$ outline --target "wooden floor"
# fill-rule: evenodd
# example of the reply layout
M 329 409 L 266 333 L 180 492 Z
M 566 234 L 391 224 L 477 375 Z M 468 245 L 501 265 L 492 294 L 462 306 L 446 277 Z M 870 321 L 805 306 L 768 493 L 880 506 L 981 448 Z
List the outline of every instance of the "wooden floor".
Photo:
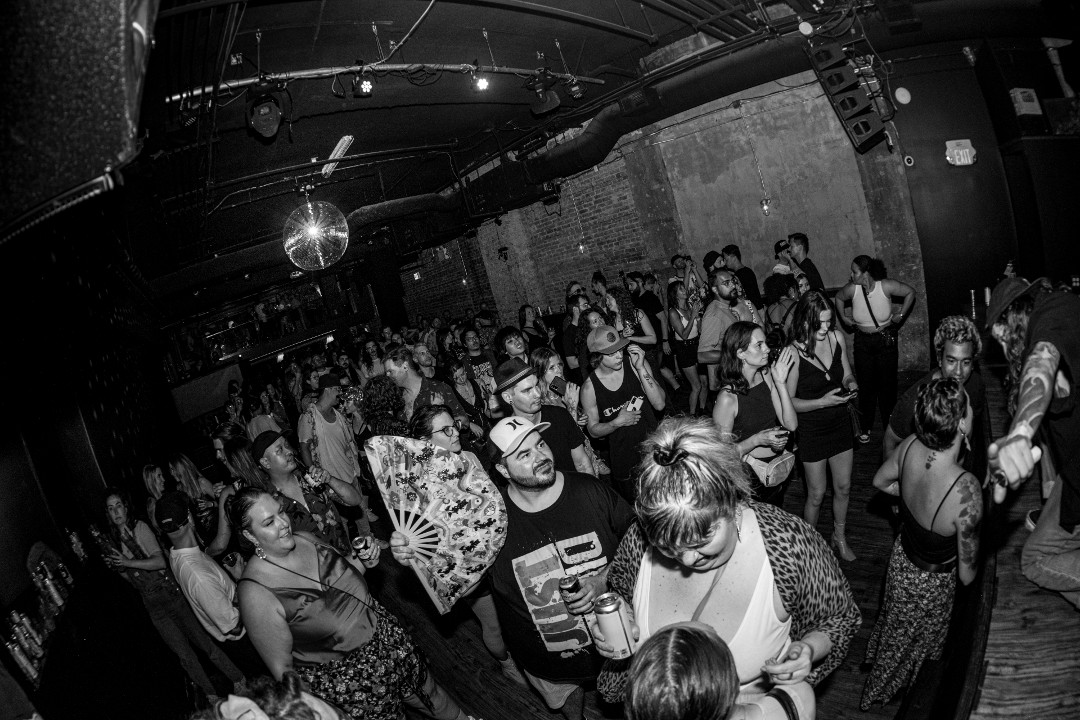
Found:
M 1003 717 L 1080 718 L 1080 615 L 1059 596 L 1037 589 L 1019 574 L 1019 547 L 1027 536 L 1022 519 L 1026 510 L 1037 505 L 1038 487 L 1030 482 L 1009 510 L 1006 540 L 999 553 L 999 588 L 987 654 L 987 676 L 975 715 L 978 719 Z M 388 560 L 368 574 L 374 593 L 409 626 L 418 645 L 427 651 L 431 670 L 472 715 L 487 720 L 546 719 L 554 717 L 536 695 L 505 680 L 482 644 L 478 625 L 466 606 L 460 603 L 448 616 L 438 617 L 412 573 Z M 857 448 L 847 530 L 857 561 L 842 564 L 864 619 L 841 667 L 818 687 L 818 718 L 875 720 L 895 717 L 901 698 L 882 708 L 863 713 L 857 708 L 866 676 L 860 669 L 879 606 L 887 563 L 893 540 L 888 507 L 870 483 L 880 459 L 880 428 L 875 426 L 871 443 Z M 787 510 L 801 516 L 805 493 L 800 481 L 792 481 L 784 503 Z M 995 388 L 991 395 L 994 430 L 1000 432 L 1005 418 L 999 383 L 987 373 Z M 587 697 L 587 713 L 596 716 L 618 717 L 618 708 L 598 706 L 594 692 Z M 832 527 L 831 494 L 827 494 L 817 529 L 827 537 Z

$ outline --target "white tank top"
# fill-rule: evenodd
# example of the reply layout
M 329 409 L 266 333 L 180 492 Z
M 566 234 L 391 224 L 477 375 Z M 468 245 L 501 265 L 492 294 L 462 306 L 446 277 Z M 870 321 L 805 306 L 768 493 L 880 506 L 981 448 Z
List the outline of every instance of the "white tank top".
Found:
M 791 642 L 790 632 L 791 619 L 780 621 L 774 606 L 775 581 L 755 514 L 748 507 L 744 512 L 741 542 L 736 552 L 741 554 L 740 561 L 759 566 L 753 593 L 745 608 L 721 608 L 715 599 L 725 594 L 720 591 L 727 578 L 721 577 L 701 615 L 699 621 L 715 626 L 711 619 L 722 613 L 730 614 L 742 612 L 742 620 L 731 637 L 722 636 L 734 658 L 740 684 L 740 697 L 748 697 L 767 692 L 771 684 L 761 668 L 765 663 L 786 652 Z M 653 568 L 656 562 L 653 549 L 649 548 L 643 556 L 634 592 L 633 605 L 642 643 L 660 628 L 651 628 L 649 623 Z
M 852 300 L 852 313 L 855 324 L 861 329 L 873 332 L 878 328 L 873 321 L 876 317 L 877 325 L 883 327 L 889 325 L 892 312 L 892 305 L 891 298 L 886 295 L 881 285 L 881 281 L 877 281 L 868 293 L 869 298 L 874 317 L 872 318 L 861 286 L 856 286 Z

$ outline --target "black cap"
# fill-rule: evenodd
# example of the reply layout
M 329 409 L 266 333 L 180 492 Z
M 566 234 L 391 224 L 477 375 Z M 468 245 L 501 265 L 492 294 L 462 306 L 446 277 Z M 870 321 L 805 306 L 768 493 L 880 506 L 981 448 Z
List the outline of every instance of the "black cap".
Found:
M 341 387 L 341 382 L 340 377 L 335 373 L 331 372 L 320 376 L 318 383 L 318 389 L 320 392 L 328 388 L 337 387 Z
M 251 452 L 253 459 L 257 465 L 263 457 L 267 449 L 284 435 L 280 432 L 271 430 L 267 430 L 259 434 L 252 443 Z
M 162 495 L 155 505 L 155 518 L 158 526 L 164 533 L 171 533 L 175 532 L 187 524 L 189 516 L 189 504 L 188 497 L 185 493 L 177 491 L 171 491 Z

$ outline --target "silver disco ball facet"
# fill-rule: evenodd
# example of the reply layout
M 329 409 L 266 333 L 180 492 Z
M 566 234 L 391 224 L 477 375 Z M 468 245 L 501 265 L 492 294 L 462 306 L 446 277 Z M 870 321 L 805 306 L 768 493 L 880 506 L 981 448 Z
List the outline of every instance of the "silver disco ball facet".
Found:
M 301 269 L 307 271 L 313 271 L 327 268 L 341 259 L 348 246 L 349 232 L 346 218 L 332 203 L 318 201 L 307 201 L 292 212 L 285 224 L 283 234 L 284 248 L 291 262 Z

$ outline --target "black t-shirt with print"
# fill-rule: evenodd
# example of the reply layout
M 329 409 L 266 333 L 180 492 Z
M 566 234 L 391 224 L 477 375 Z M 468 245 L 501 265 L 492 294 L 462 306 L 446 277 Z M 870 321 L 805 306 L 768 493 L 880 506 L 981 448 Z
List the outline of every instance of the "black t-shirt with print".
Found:
M 556 470 L 571 471 L 577 471 L 573 460 L 572 451 L 577 448 L 582 446 L 584 442 L 583 433 L 565 408 L 552 405 L 545 405 L 541 407 L 540 421 L 551 423 L 551 426 L 540 432 L 541 436 L 552 452 Z
M 519 508 L 510 497 L 506 488 L 501 489 L 508 512 L 508 529 L 505 544 L 489 572 L 504 639 L 517 662 L 532 675 L 554 682 L 582 682 L 596 677 L 603 659 L 595 650 L 583 616 L 570 614 L 562 601 L 558 583 L 565 575 L 591 576 L 603 571 L 613 559 L 618 545 L 633 519 L 631 507 L 610 489 L 591 476 L 574 472 L 563 472 L 564 482 L 560 497 L 548 508 L 534 514 Z

